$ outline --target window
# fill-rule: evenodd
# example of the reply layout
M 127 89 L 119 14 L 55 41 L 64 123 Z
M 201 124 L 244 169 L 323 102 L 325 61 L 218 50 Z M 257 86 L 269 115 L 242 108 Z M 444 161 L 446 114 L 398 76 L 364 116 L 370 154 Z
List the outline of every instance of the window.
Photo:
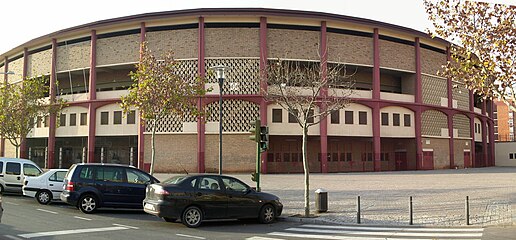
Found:
M 60 126 L 66 126 L 66 114 L 61 114 L 60 117 Z
M 294 114 L 290 113 L 289 112 L 288 122 L 291 123 L 297 123 L 296 115 L 297 116 L 299 115 L 297 110 L 294 110 Z
M 61 182 L 63 181 L 65 176 L 67 172 L 56 172 L 51 176 L 50 176 L 49 180 L 52 181 Z
M 81 168 L 79 176 L 80 179 L 86 179 L 93 180 L 93 167 L 91 166 L 85 166 Z
M 351 160 L 352 162 L 352 153 L 346 153 L 346 161 L 350 162 Z
M 41 172 L 37 167 L 31 164 L 24 164 L 24 175 L 29 176 L 37 176 L 42 173 Z
M 83 126 L 87 125 L 87 113 L 81 113 L 80 116 L 80 125 Z
M 44 127 L 49 127 L 50 117 L 48 114 L 46 117 L 45 115 L 44 122 Z
M 367 112 L 361 111 L 359 111 L 359 125 L 367 125 Z
M 99 124 L 104 125 L 108 125 L 109 112 L 101 112 L 101 123 Z
M 410 127 L 411 125 L 411 115 L 409 114 L 404 114 L 404 126 L 406 127 Z
M 345 111 L 345 124 L 353 124 L 353 111 Z
M 338 153 L 332 153 L 331 156 L 331 161 L 338 161 L 339 160 L 338 155 Z
M 339 110 L 335 110 L 331 112 L 331 124 L 339 124 L 340 122 L 340 112 Z
M 0 162 L 0 173 L 3 173 L 3 162 Z
M 122 123 L 122 111 L 114 111 L 114 119 L 113 124 L 118 125 Z
M 70 115 L 70 122 L 69 126 L 76 126 L 76 115 L 77 114 L 73 113 L 71 114 Z
M 6 167 L 6 171 L 4 172 L 8 175 L 20 175 L 21 173 L 21 164 L 19 163 L 7 162 Z
M 509 159 L 514 159 L 514 154 L 512 153 L 509 154 Z
M 381 116 L 381 122 L 382 126 L 388 126 L 389 124 L 389 120 L 388 113 L 383 113 L 382 111 Z
M 235 179 L 231 178 L 222 177 L 222 180 L 226 189 L 226 190 L 238 192 L 242 192 L 244 193 L 248 191 L 250 189 L 245 184 Z
M 290 162 L 290 153 L 283 153 L 283 161 L 286 162 Z
M 400 114 L 398 113 L 393 113 L 393 126 L 400 126 Z
M 135 124 L 136 114 L 135 116 L 135 111 L 133 110 L 131 111 L 127 114 L 127 124 Z
M 128 183 L 139 184 L 146 184 L 151 183 L 151 178 L 145 174 L 137 170 L 133 169 L 126 169 L 127 177 L 127 181 Z
M 272 122 L 275 123 L 281 123 L 282 121 L 282 109 L 272 109 Z
M 307 123 L 314 123 L 314 119 L 313 114 L 314 116 L 314 110 L 309 110 L 308 115 Z
M 41 116 L 37 116 L 36 125 L 37 123 L 37 128 L 40 128 L 41 127 L 42 117 Z
M 211 177 L 202 177 L 198 188 L 202 190 L 221 190 L 217 178 Z
M 125 182 L 125 172 L 123 168 L 113 167 L 99 167 L 97 170 L 97 176 L 96 180 L 98 180 L 110 182 Z

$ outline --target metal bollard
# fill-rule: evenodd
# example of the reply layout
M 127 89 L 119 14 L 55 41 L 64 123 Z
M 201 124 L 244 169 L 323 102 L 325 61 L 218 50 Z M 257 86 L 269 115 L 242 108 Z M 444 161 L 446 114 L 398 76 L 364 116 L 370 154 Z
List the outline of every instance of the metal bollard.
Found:
M 470 216 L 469 207 L 469 196 L 466 196 L 465 205 L 465 213 L 466 221 L 466 225 L 470 225 L 470 220 L 469 222 L 470 217 L 469 214 Z
M 413 205 L 412 196 L 410 196 L 409 199 L 409 225 L 413 225 Z
M 357 224 L 360 224 L 361 222 L 361 218 L 360 203 L 360 196 L 357 196 Z
M 317 212 L 321 213 L 322 212 L 327 212 L 328 208 L 328 194 L 326 190 L 322 189 L 318 189 L 315 191 L 316 195 L 316 204 Z

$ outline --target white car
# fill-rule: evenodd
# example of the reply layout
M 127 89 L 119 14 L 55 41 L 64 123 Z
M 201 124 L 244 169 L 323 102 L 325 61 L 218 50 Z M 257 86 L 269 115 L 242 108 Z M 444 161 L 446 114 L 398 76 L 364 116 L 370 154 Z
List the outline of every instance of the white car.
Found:
M 69 169 L 50 169 L 50 170 L 36 177 L 26 177 L 22 188 L 24 196 L 35 197 L 37 201 L 41 204 L 49 204 L 53 200 L 60 200 L 60 194 L 63 190 L 63 186 L 64 184 L 63 180 L 65 176 Z

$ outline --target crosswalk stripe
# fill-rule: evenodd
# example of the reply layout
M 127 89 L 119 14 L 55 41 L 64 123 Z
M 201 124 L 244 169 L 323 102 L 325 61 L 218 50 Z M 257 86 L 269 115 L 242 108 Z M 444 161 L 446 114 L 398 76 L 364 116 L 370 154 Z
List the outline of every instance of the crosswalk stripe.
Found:
M 428 232 L 424 233 L 418 232 L 381 232 L 359 231 L 337 230 L 318 229 L 300 228 L 288 228 L 287 231 L 304 232 L 314 233 L 337 234 L 360 235 L 373 235 L 377 236 L 404 237 L 434 237 L 445 238 L 468 237 L 480 237 L 484 234 L 480 233 L 438 233 Z
M 313 228 L 336 229 L 340 229 L 361 230 L 368 231 L 366 230 L 375 231 L 394 231 L 427 232 L 483 232 L 484 228 L 428 228 L 408 227 L 404 228 L 396 227 L 379 227 L 357 226 L 338 226 L 320 225 L 316 225 L 306 224 L 301 227 Z
M 345 236 L 329 235 L 325 235 L 303 234 L 295 233 L 277 232 L 268 233 L 268 236 L 269 235 L 285 237 L 292 237 L 308 239 L 316 239 L 339 240 L 420 240 L 423 238 L 402 238 L 382 237 L 360 236 Z M 472 239 L 466 239 L 469 240 L 482 240 L 478 238 L 474 238 Z M 458 237 L 453 239 L 458 240 Z M 462 238 L 461 238 L 461 240 L 467 240 Z M 440 238 L 440 240 L 445 240 L 441 238 Z
M 255 236 L 251 237 L 245 239 L 247 240 L 283 240 L 285 239 L 275 238 L 262 237 L 258 236 Z
M 87 233 L 100 232 L 109 231 L 124 230 L 128 230 L 128 228 L 124 227 L 107 227 L 105 228 L 94 228 L 86 229 L 66 230 L 59 231 L 43 232 L 36 233 L 22 234 L 18 235 L 19 237 L 26 238 L 33 238 L 37 237 L 54 236 L 65 235 L 83 233 Z

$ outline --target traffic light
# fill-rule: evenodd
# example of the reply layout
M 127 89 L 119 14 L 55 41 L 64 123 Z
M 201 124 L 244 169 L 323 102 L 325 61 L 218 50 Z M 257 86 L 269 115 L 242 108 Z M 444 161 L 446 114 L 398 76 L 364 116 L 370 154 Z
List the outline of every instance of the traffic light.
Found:
M 252 175 L 251 178 L 252 181 L 257 182 L 258 178 L 258 173 L 254 172 L 250 175 Z
M 260 143 L 259 141 L 261 151 L 266 151 L 269 147 L 269 129 L 267 126 L 263 126 L 261 127 L 260 128 Z
M 261 127 L 261 121 L 259 120 L 254 120 L 256 121 L 251 121 L 251 128 L 249 131 L 251 134 L 251 136 L 249 136 L 250 141 L 251 140 L 259 143 L 261 138 L 260 139 Z

